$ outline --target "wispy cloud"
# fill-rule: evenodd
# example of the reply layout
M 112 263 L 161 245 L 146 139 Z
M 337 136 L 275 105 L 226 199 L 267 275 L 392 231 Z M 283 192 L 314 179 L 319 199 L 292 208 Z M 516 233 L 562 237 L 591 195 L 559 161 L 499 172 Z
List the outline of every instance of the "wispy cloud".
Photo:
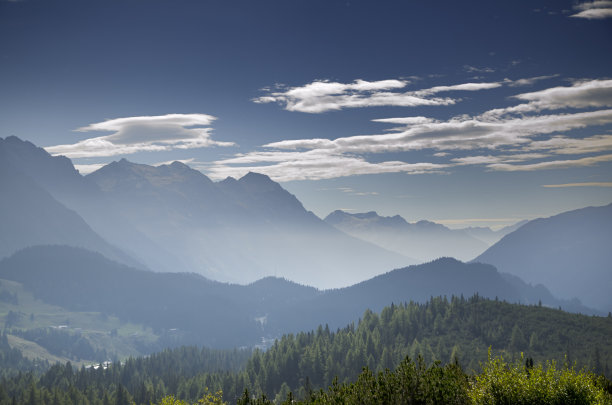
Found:
M 612 161 L 612 154 L 603 155 L 592 157 L 586 157 L 577 159 L 548 161 L 530 164 L 521 165 L 517 165 L 506 163 L 496 163 L 488 165 L 487 167 L 493 170 L 500 171 L 531 171 L 547 169 L 556 169 L 578 167 L 592 166 L 599 163 Z
M 270 103 L 275 102 L 283 106 L 286 110 L 310 113 L 320 113 L 348 108 L 395 106 L 409 107 L 424 106 L 439 106 L 455 104 L 458 100 L 450 97 L 432 97 L 437 94 L 458 91 L 475 91 L 499 87 L 503 84 L 497 82 L 489 83 L 468 83 L 446 86 L 437 86 L 432 88 L 401 92 L 396 90 L 405 88 L 410 82 L 406 80 L 391 79 L 371 82 L 363 80 L 356 80 L 352 83 L 343 83 L 320 80 L 302 86 L 288 88 L 284 86 L 277 86 L 276 91 L 267 90 L 267 95 L 252 99 L 257 103 Z
M 523 114 L 543 111 L 548 110 L 597 108 L 612 107 L 612 80 L 605 80 L 597 79 L 595 80 L 589 80 L 577 81 L 571 86 L 560 86 L 534 92 L 518 94 L 512 97 L 524 102 L 518 105 L 509 107 L 490 110 L 484 115 L 492 119 L 493 118 L 510 114 Z
M 554 184 L 542 185 L 542 187 L 551 188 L 557 188 L 580 187 L 612 187 L 612 182 L 583 182 L 581 183 L 572 183 L 558 184 Z
M 189 164 L 196 163 L 196 162 L 195 158 L 191 158 L 187 159 L 176 159 L 162 162 L 154 163 L 153 166 L 156 166 L 169 165 L 175 162 L 179 162 L 187 165 Z
M 222 179 L 229 176 L 237 178 L 241 177 L 250 171 L 264 173 L 276 181 L 311 180 L 317 180 L 366 174 L 397 173 L 420 174 L 440 172 L 449 165 L 424 162 L 410 163 L 399 161 L 388 161 L 377 163 L 368 162 L 364 157 L 320 149 L 302 152 L 268 151 L 239 154 L 232 158 L 218 161 L 209 166 L 201 167 L 212 179 Z
M 612 18 L 612 1 L 606 0 L 597 0 L 595 1 L 589 1 L 580 3 L 573 8 L 576 10 L 581 10 L 577 13 L 570 16 L 572 17 L 577 18 L 593 19 L 597 19 Z
M 379 195 L 379 193 L 378 192 L 358 191 L 357 191 L 350 187 L 341 187 L 337 189 L 343 193 L 344 193 L 356 196 L 370 196 Z
M 75 131 L 82 132 L 89 132 L 93 131 L 112 132 L 112 134 L 85 139 L 74 144 L 50 146 L 45 148 L 52 155 L 64 155 L 70 158 L 101 157 L 129 154 L 146 151 L 166 151 L 174 149 L 188 149 L 215 146 L 232 146 L 233 142 L 219 142 L 211 139 L 211 123 L 217 118 L 204 114 L 169 114 L 158 116 L 141 116 L 112 119 L 79 128 Z
M 582 138 L 574 138 L 558 135 L 547 140 L 539 141 L 534 141 L 524 148 L 524 150 L 545 150 L 550 153 L 567 155 L 574 154 L 576 155 L 581 154 L 595 153 L 608 151 L 612 151 L 612 135 L 598 135 Z
M 505 79 L 504 83 L 511 87 L 530 86 L 540 81 L 545 80 L 551 79 L 559 76 L 557 75 L 543 75 L 545 76 L 540 76 L 528 78 L 524 78 L 515 80 Z
M 568 114 L 545 115 L 522 117 L 490 118 L 489 113 L 473 117 L 456 117 L 446 121 L 430 120 L 426 122 L 410 124 L 391 133 L 371 135 L 363 135 L 338 138 L 333 140 L 325 139 L 306 139 L 281 141 L 263 145 L 266 147 L 287 150 L 298 150 L 302 149 L 317 150 L 326 149 L 346 153 L 370 153 L 399 152 L 415 150 L 432 149 L 442 151 L 484 149 L 495 149 L 505 146 L 513 146 L 530 143 L 534 135 L 547 134 L 591 126 L 612 123 L 612 109 Z M 383 121 L 387 123 L 402 123 L 405 118 L 390 118 Z
M 554 87 L 534 92 L 517 94 L 512 98 L 520 103 L 513 106 L 489 110 L 474 116 L 462 115 L 443 120 L 422 116 L 380 118 L 372 121 L 395 126 L 378 134 L 349 136 L 332 139 L 319 138 L 284 140 L 263 145 L 264 150 L 246 153 L 215 162 L 205 169 L 212 177 L 239 176 L 249 171 L 260 171 L 279 181 L 311 179 L 324 179 L 362 174 L 401 172 L 409 174 L 436 173 L 447 173 L 455 166 L 479 165 L 494 171 L 528 171 L 590 166 L 610 161 L 612 155 L 603 153 L 612 151 L 612 135 L 576 136 L 574 130 L 610 125 L 612 121 L 612 101 L 612 80 L 583 80 L 564 87 Z M 482 87 L 472 84 L 450 86 L 439 86 L 413 92 L 413 96 L 424 97 L 450 90 L 473 91 Z M 405 161 L 384 159 L 386 153 L 414 152 L 430 150 L 437 163 L 427 162 L 424 153 L 417 162 L 413 156 Z M 524 79 L 521 85 L 527 85 L 551 76 Z M 374 163 L 367 160 L 370 154 L 380 154 Z M 383 84 L 370 84 L 370 88 L 381 88 Z M 569 156 L 565 159 L 558 159 L 559 155 Z
M 475 73 L 473 72 L 480 73 L 492 73 L 496 71 L 492 68 L 488 67 L 481 67 L 483 68 L 476 67 L 469 65 L 464 65 L 464 70 L 469 73 Z

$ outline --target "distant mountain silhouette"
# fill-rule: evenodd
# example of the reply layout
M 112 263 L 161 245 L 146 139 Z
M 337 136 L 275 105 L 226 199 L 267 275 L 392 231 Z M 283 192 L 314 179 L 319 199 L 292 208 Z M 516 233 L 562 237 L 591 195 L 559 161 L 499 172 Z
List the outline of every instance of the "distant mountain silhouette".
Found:
M 577 297 L 586 305 L 608 312 L 612 310 L 612 295 L 610 291 L 612 284 L 612 204 L 601 207 L 590 207 L 567 212 L 547 218 L 533 220 L 506 236 L 473 261 L 494 264 L 500 271 L 513 274 L 529 282 L 545 284 L 553 294 L 563 298 Z
M 304 208 L 297 198 L 265 175 L 250 173 L 237 180 L 229 178 L 216 184 L 200 172 L 180 163 L 155 167 L 121 160 L 110 164 L 85 177 L 98 186 L 114 211 L 120 212 L 127 217 L 137 230 L 180 259 L 176 270 L 197 272 L 215 280 L 244 283 L 253 281 L 269 275 L 279 275 L 301 283 L 323 287 L 338 287 L 366 279 L 388 269 L 415 262 L 398 254 L 349 236 L 335 229 Z
M 412 301 L 425 302 L 432 296 L 451 295 L 470 297 L 477 292 L 480 296 L 537 305 L 540 299 L 543 305 L 590 313 L 589 309 L 576 302 L 557 300 L 542 286 L 532 287 L 514 277 L 510 279 L 498 273 L 493 266 L 481 264 L 466 264 L 450 258 L 439 259 L 430 263 L 399 269 L 346 288 L 322 291 L 278 278 L 268 277 L 245 286 L 212 281 L 198 275 L 185 273 L 156 273 L 134 269 L 109 260 L 99 254 L 82 249 L 63 246 L 39 246 L 25 249 L 0 262 L 0 278 L 19 282 L 43 301 L 75 311 L 95 311 L 115 315 L 122 319 L 150 326 L 159 334 L 178 327 L 182 337 L 178 344 L 204 344 L 216 347 L 228 347 L 259 344 L 261 337 L 275 337 L 285 333 L 307 330 L 326 323 L 332 328 L 342 327 L 360 317 L 367 308 L 377 311 L 390 304 Z
M 464 230 L 452 230 L 440 224 L 424 220 L 409 224 L 405 219 L 398 215 L 391 217 L 383 217 L 374 212 L 352 214 L 337 210 L 326 216 L 325 221 L 346 233 L 410 257 L 423 261 L 427 261 L 446 256 L 455 257 L 462 260 L 468 260 L 487 249 L 488 244 L 477 238 L 472 236 Z
M 261 334 L 254 319 L 250 318 L 244 305 L 237 305 L 233 294 L 240 293 L 242 287 L 210 281 L 199 275 L 184 273 L 158 273 L 134 269 L 109 260 L 99 254 L 82 249 L 64 246 L 39 246 L 23 250 L 10 257 L 0 261 L 0 277 L 21 283 L 40 300 L 75 311 L 95 311 L 118 316 L 122 320 L 144 324 L 151 327 L 159 334 L 170 329 L 180 329 L 184 343 L 201 344 L 217 347 L 234 347 L 250 342 L 256 342 Z
M 117 248 L 111 245 L 93 231 L 79 215 L 65 207 L 28 177 L 22 174 L 0 169 L 0 187 L 2 194 L 0 201 L 0 258 L 10 255 L 26 247 L 44 244 L 56 244 L 76 246 L 99 252 L 112 259 L 134 265 L 139 265 L 136 261 Z
M 283 307 L 288 312 L 278 318 L 283 321 L 279 325 L 291 324 L 291 319 L 300 319 L 300 322 L 310 321 L 312 325 L 323 323 L 322 318 L 331 326 L 340 326 L 349 322 L 366 309 L 372 309 L 375 313 L 392 302 L 397 303 L 412 301 L 425 303 L 431 296 L 460 296 L 469 297 L 476 294 L 486 298 L 504 300 L 509 302 L 536 305 L 541 302 L 543 306 L 560 307 L 570 312 L 595 313 L 592 309 L 586 307 L 576 300 L 558 300 L 542 285 L 530 286 L 518 278 L 499 273 L 493 266 L 477 263 L 464 263 L 452 258 L 441 258 L 431 262 L 394 270 L 349 287 L 327 291 L 295 307 Z
M 111 259 L 135 266 L 142 266 L 139 262 L 105 240 L 99 235 L 75 212 L 64 206 L 28 175 L 36 170 L 26 164 L 28 149 L 40 156 L 33 161 L 40 163 L 44 159 L 46 152 L 39 150 L 29 143 L 24 143 L 12 136 L 6 139 L 0 138 L 0 188 L 2 196 L 0 200 L 0 259 L 26 247 L 44 244 L 55 244 L 76 246 L 99 252 Z M 57 170 L 68 170 L 71 165 L 69 160 L 59 159 L 53 162 Z M 46 177 L 51 170 L 47 166 L 42 171 Z
M 152 270 L 197 272 L 215 280 L 248 283 L 269 275 L 277 275 L 296 281 L 326 288 L 344 286 L 369 278 L 386 270 L 416 262 L 399 254 L 345 234 L 332 227 L 304 208 L 299 200 L 265 175 L 250 173 L 238 180 L 230 179 L 215 183 L 200 172 L 178 162 L 157 167 L 133 163 L 124 159 L 112 163 L 85 177 L 81 176 L 66 157 L 52 157 L 43 149 L 14 137 L 0 139 L 0 158 L 4 172 L 22 173 L 59 203 L 80 216 L 94 232 Z M 67 239 L 53 240 L 42 238 L 37 243 L 72 243 Z M 58 233 L 69 232 L 58 223 L 55 228 Z M 91 244 L 86 246 L 101 252 Z
M 511 225 L 507 226 L 497 230 L 493 230 L 488 227 L 472 227 L 462 228 L 461 230 L 472 236 L 477 239 L 481 240 L 490 246 L 494 244 L 500 240 L 504 236 L 514 231 L 519 228 L 523 225 L 529 221 L 527 220 L 523 220 Z
M 110 203 L 96 185 L 87 180 L 77 172 L 70 160 L 62 156 L 52 156 L 44 150 L 27 141 L 23 141 L 13 136 L 4 139 L 0 138 L 0 170 L 5 173 L 18 173 L 30 179 L 65 207 L 75 212 L 101 237 L 151 269 L 171 271 L 181 260 L 173 256 L 142 233 L 138 232 L 127 217 L 112 209 Z M 62 234 L 61 224 L 54 231 Z M 57 241 L 56 243 L 69 243 Z

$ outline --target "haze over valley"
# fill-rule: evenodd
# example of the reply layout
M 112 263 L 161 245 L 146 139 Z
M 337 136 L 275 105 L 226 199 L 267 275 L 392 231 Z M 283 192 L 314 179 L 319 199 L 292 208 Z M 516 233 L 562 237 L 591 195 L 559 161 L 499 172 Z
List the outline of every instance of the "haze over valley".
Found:
M 304 1 L 90 1 L 0 0 L 0 405 L 149 405 L 454 403 L 475 405 L 499 403 L 559 403 L 612 404 L 612 24 L 611 1 L 549 0 L 506 2 Z

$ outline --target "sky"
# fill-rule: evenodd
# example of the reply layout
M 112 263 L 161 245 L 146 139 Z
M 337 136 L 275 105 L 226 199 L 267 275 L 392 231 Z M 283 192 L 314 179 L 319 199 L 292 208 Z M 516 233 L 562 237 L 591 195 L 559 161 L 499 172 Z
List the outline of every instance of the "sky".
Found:
M 409 221 L 428 219 L 453 227 L 476 226 L 502 227 L 524 219 L 554 215 L 567 210 L 612 203 L 612 1 L 418 1 L 250 0 L 246 1 L 128 0 L 0 0 L 0 137 L 14 135 L 45 148 L 51 154 L 68 156 L 83 175 L 122 157 L 137 163 L 156 164 L 180 160 L 216 180 L 253 171 L 267 174 L 299 198 L 307 209 L 322 217 L 337 209 L 353 212 L 377 211 L 381 215 L 401 215 Z

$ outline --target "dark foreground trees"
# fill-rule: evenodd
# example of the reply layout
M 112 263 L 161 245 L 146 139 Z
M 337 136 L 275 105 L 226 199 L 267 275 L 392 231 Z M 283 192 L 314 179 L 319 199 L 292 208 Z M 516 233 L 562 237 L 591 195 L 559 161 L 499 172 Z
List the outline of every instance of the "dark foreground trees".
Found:
M 263 394 L 258 397 L 252 396 L 245 390 L 237 405 L 308 404 L 334 405 L 339 404 L 385 404 L 392 405 L 415 404 L 474 405 L 584 405 L 593 404 L 603 405 L 612 404 L 612 395 L 606 391 L 606 380 L 584 370 L 577 371 L 567 366 L 558 368 L 554 362 L 534 365 L 533 361 L 507 363 L 501 358 L 492 358 L 489 354 L 489 359 L 483 366 L 483 372 L 474 376 L 467 375 L 458 364 L 453 363 L 443 366 L 438 362 L 428 367 L 420 356 L 415 363 L 408 357 L 393 371 L 387 370 L 374 374 L 366 366 L 355 382 L 340 384 L 336 381 L 325 391 L 308 392 L 305 398 L 297 400 L 292 392 L 288 392 L 284 399 L 270 400 Z M 223 405 L 222 392 L 208 393 L 198 401 L 199 405 Z M 162 399 L 159 405 L 188 405 L 188 403 L 170 396 Z

